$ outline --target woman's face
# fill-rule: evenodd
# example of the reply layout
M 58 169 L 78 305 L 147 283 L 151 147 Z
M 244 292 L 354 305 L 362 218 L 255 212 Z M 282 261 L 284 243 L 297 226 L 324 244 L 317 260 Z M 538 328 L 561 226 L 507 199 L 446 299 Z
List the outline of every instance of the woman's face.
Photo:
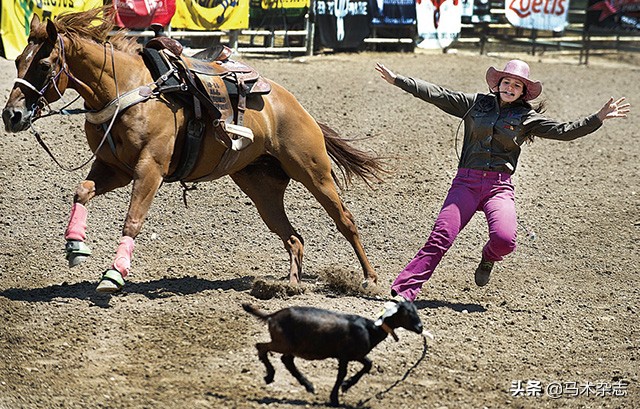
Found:
M 525 91 L 525 87 L 523 82 L 515 78 L 509 77 L 504 77 L 501 81 L 499 86 L 500 96 L 501 100 L 506 103 L 510 103 L 516 101 L 522 96 Z

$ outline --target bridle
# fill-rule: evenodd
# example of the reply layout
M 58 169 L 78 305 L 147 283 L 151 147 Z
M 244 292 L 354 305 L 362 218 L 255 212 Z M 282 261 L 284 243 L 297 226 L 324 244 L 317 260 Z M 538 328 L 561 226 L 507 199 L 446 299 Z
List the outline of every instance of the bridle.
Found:
M 58 33 L 58 37 L 61 53 L 59 59 L 60 65 L 60 69 L 57 73 L 55 69 L 48 77 L 41 89 L 39 90 L 30 82 L 22 78 L 16 78 L 13 83 L 23 85 L 34 92 L 38 95 L 36 102 L 31 106 L 32 114 L 35 115 L 32 122 L 41 117 L 40 110 L 45 106 L 49 107 L 49 102 L 45 96 L 46 91 L 52 86 L 55 90 L 59 98 L 62 99 L 63 95 L 59 89 L 57 83 L 63 71 L 71 81 L 81 82 L 69 72 L 65 59 L 64 42 L 61 36 Z M 75 102 L 76 98 L 72 102 L 65 105 L 65 107 Z
M 59 162 L 45 143 L 42 138 L 39 132 L 34 125 L 35 121 L 39 119 L 54 115 L 66 115 L 85 114 L 94 111 L 86 109 L 65 109 L 80 98 L 80 94 L 69 103 L 65 103 L 63 107 L 57 110 L 51 110 L 49 102 L 44 95 L 52 85 L 60 99 L 63 99 L 63 94 L 58 87 L 58 79 L 63 72 L 69 80 L 81 85 L 86 85 L 69 71 L 66 61 L 66 56 L 63 37 L 59 34 L 57 35 L 60 48 L 60 54 L 59 58 L 60 70 L 57 72 L 53 71 L 49 76 L 42 88 L 39 91 L 34 85 L 22 78 L 15 78 L 14 83 L 21 84 L 38 94 L 38 98 L 31 108 L 32 115 L 29 120 L 29 128 L 36 138 L 37 141 L 57 165 L 64 170 L 72 172 L 86 166 L 89 162 L 95 158 L 97 153 L 105 143 L 117 116 L 120 105 L 120 96 L 116 74 L 115 65 L 114 49 L 112 44 L 108 41 L 105 42 L 105 53 L 107 44 L 110 46 L 112 68 L 114 79 L 116 94 L 116 107 L 107 127 L 104 131 L 104 135 L 101 141 L 89 159 L 75 167 L 65 167 Z M 49 111 L 42 115 L 42 110 L 45 106 Z

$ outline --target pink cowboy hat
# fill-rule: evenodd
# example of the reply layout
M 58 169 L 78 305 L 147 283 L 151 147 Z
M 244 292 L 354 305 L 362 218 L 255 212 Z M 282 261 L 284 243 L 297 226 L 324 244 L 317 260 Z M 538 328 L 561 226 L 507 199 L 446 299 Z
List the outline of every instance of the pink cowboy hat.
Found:
M 529 79 L 530 68 L 526 62 L 519 60 L 511 60 L 506 65 L 503 71 L 500 71 L 491 66 L 487 71 L 486 78 L 487 83 L 492 91 L 497 91 L 500 80 L 504 77 L 510 77 L 515 78 L 523 82 L 526 88 L 526 92 L 523 98 L 526 101 L 532 100 L 538 97 L 542 91 L 542 85 L 540 81 L 534 81 Z

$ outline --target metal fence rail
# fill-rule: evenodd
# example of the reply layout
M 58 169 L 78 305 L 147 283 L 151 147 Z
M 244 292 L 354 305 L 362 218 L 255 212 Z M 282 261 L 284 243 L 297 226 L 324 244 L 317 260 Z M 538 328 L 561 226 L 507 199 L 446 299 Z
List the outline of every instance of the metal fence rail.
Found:
M 504 11 L 504 0 L 493 0 L 481 18 L 474 21 L 463 21 L 460 36 L 449 48 L 476 46 L 481 54 L 486 52 L 490 46 L 503 47 L 505 44 L 528 47 L 531 54 L 568 50 L 579 51 L 581 64 L 587 64 L 590 53 L 594 51 L 640 51 L 640 33 L 631 31 L 627 32 L 619 32 L 595 30 L 586 26 L 586 6 L 584 1 L 577 0 L 571 3 L 567 27 L 561 32 L 543 31 L 513 27 L 507 20 Z M 193 44 L 193 48 L 204 48 L 215 43 L 224 43 L 240 53 L 291 54 L 302 54 L 311 55 L 316 51 L 314 38 L 315 26 L 308 14 L 304 16 L 304 28 L 296 30 L 268 29 L 259 28 L 224 31 L 177 30 L 167 26 L 163 34 L 175 38 L 182 39 Z M 417 42 L 416 26 L 372 26 L 370 36 L 364 39 L 363 48 L 390 50 L 391 46 L 407 51 L 412 51 Z M 157 33 L 151 30 L 135 31 L 131 30 L 128 35 L 142 37 L 153 37 Z

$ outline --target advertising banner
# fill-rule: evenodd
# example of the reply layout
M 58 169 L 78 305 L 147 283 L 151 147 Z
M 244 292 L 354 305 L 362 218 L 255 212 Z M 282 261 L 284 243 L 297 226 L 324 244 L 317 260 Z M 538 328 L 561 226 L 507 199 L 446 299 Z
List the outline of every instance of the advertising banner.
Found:
M 33 14 L 38 14 L 41 19 L 48 18 L 52 19 L 64 12 L 76 12 L 85 11 L 103 6 L 102 0 L 46 1 L 22 0 L 2 0 L 2 12 L 0 16 L 0 39 L 1 37 L 4 53 L 4 57 L 11 60 L 15 59 L 26 46 L 29 33 L 30 22 Z
M 469 17 L 473 16 L 474 12 L 474 0 L 461 0 L 461 16 L 464 17 Z
M 546 1 L 534 0 L 507 0 L 505 3 L 505 15 L 510 24 L 516 27 L 539 30 L 554 31 L 558 32 L 563 31 L 568 23 L 569 0 L 550 0 Z
M 371 20 L 371 24 L 376 25 L 412 25 L 416 23 L 416 15 L 415 0 L 370 0 Z
M 587 10 L 586 24 L 589 29 L 617 31 L 631 31 L 640 32 L 640 0 L 589 0 Z
M 448 47 L 459 37 L 462 23 L 461 20 L 462 6 L 460 0 L 416 0 L 417 29 L 420 39 L 417 46 L 426 49 L 435 49 Z
M 250 0 L 250 6 L 249 23 L 251 28 L 288 28 L 294 25 L 300 25 L 304 24 L 304 18 L 308 11 L 310 6 L 310 0 Z
M 116 24 L 120 27 L 132 29 L 146 29 L 152 24 L 159 24 L 165 27 L 169 24 L 175 12 L 176 4 L 176 0 L 114 0 L 113 5 L 116 12 Z
M 369 34 L 369 27 L 370 17 L 368 9 L 368 0 L 363 1 L 353 0 L 314 0 L 314 10 L 316 26 L 316 32 L 322 45 L 328 47 L 336 49 L 354 49 L 358 48 Z
M 176 0 L 176 11 L 171 23 L 172 28 L 195 30 L 226 30 L 245 29 L 249 27 L 249 0 Z

